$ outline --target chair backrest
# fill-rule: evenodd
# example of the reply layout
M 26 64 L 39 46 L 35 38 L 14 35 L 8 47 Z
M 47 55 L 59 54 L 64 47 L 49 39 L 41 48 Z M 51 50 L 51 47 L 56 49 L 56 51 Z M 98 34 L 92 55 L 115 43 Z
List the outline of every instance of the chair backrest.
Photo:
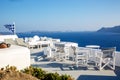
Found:
M 87 59 L 90 52 L 90 50 L 85 48 L 76 48 L 76 56 L 85 56 Z
M 57 48 L 57 52 L 62 53 L 66 52 L 64 51 L 64 47 L 55 47 Z
M 110 48 L 106 48 L 102 49 L 103 54 L 103 58 L 113 58 L 115 55 L 116 47 L 112 47 Z
M 48 47 L 44 49 L 44 55 L 47 55 L 47 57 L 52 57 L 52 54 L 51 49 L 52 48 Z
M 74 56 L 76 52 L 76 48 L 78 47 L 71 46 L 70 49 L 70 54 L 71 52 Z
M 70 52 L 70 48 L 68 47 L 64 47 L 64 50 L 65 54 L 69 54 Z
M 11 38 L 9 39 L 4 39 L 4 42 L 8 44 L 16 45 L 16 42 Z

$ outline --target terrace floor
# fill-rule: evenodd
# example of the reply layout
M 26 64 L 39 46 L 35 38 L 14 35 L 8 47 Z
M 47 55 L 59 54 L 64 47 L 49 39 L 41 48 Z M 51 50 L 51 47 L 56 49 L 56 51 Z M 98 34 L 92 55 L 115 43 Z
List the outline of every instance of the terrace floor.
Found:
M 66 74 L 70 75 L 76 80 L 120 80 L 120 67 L 116 67 L 116 69 L 115 70 L 111 70 L 106 68 L 106 69 L 100 71 L 94 67 L 86 67 L 80 66 L 82 67 L 77 68 L 73 66 L 73 62 L 69 61 L 60 61 L 62 62 L 58 61 L 51 61 L 53 60 L 49 61 L 48 59 L 44 59 L 41 57 L 43 54 L 42 50 L 40 50 L 34 49 L 36 50 L 31 50 L 31 65 L 37 67 L 39 67 L 48 72 L 56 72 L 60 74 Z

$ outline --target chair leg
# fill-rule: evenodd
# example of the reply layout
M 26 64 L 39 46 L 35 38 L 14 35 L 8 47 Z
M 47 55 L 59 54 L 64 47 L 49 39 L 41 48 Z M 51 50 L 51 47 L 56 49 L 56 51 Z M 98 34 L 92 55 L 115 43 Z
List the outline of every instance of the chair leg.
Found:
M 102 58 L 100 58 L 99 69 L 100 70 L 102 70 Z
M 75 61 L 75 66 L 78 67 L 78 61 Z
M 115 57 L 113 60 L 113 70 L 115 70 Z

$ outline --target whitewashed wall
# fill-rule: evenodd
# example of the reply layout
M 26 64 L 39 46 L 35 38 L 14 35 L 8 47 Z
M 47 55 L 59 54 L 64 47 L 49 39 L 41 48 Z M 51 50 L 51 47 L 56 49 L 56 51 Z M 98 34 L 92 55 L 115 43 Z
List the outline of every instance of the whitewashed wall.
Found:
M 24 69 L 25 68 L 29 66 L 30 66 L 30 50 L 28 48 L 14 45 L 10 45 L 12 46 L 10 48 L 0 49 L 0 68 L 5 67 L 8 65 L 12 66 L 16 66 L 18 70 Z
M 3 42 L 5 38 L 6 39 L 12 38 L 14 41 L 16 37 L 17 38 L 19 37 L 16 35 L 0 35 L 0 42 Z

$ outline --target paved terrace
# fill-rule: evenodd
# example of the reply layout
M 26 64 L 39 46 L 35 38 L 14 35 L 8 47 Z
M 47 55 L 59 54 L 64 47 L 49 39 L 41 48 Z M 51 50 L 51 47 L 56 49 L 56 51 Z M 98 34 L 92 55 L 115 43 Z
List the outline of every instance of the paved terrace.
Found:
M 66 74 L 70 75 L 74 78 L 76 79 L 74 80 L 120 80 L 120 67 L 116 67 L 116 71 L 115 69 L 114 71 L 107 68 L 104 70 L 99 71 L 97 68 L 93 67 L 82 67 L 82 66 L 78 68 L 77 68 L 73 66 L 73 62 L 71 61 L 65 61 L 59 62 L 61 61 L 56 61 L 52 60 L 50 61 L 46 59 L 42 59 L 44 58 L 40 56 L 44 55 L 42 54 L 44 53 L 40 51 L 43 51 L 39 49 L 33 49 L 35 50 L 31 50 L 31 65 L 37 67 L 39 67 L 46 71 L 51 72 L 56 72 L 60 74 Z

